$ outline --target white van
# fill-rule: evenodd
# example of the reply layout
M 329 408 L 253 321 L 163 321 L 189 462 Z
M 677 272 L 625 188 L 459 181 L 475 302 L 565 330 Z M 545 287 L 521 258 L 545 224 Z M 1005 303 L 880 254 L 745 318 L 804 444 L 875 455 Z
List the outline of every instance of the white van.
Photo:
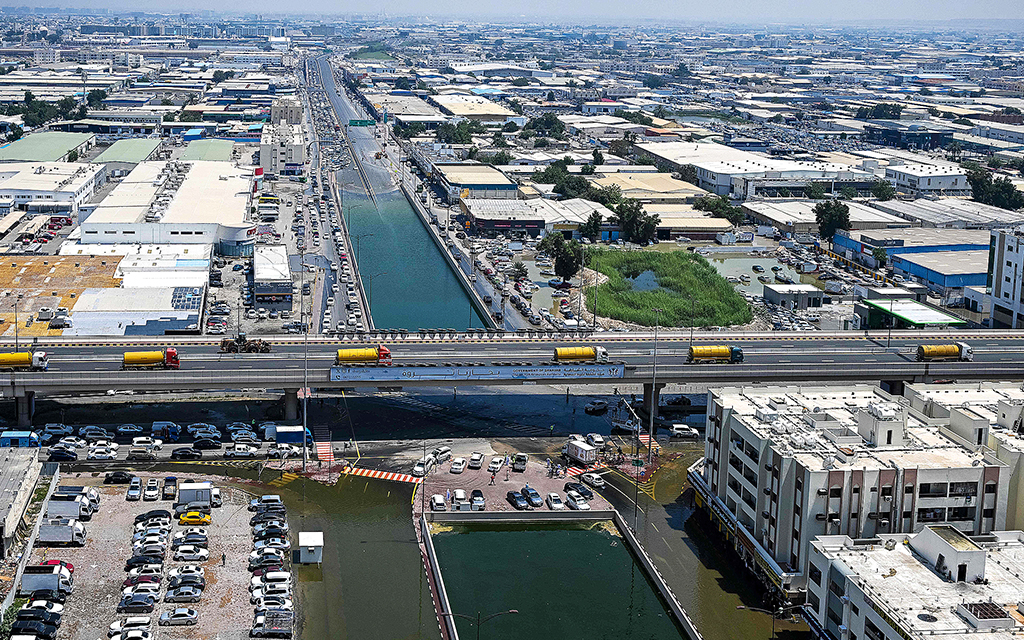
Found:
M 261 576 L 251 577 L 250 587 L 250 591 L 255 589 L 272 585 L 289 585 L 291 578 L 290 572 L 282 571 L 272 571 Z
M 451 447 L 443 446 L 438 448 L 433 451 L 433 456 L 438 464 L 448 461 L 452 456 Z

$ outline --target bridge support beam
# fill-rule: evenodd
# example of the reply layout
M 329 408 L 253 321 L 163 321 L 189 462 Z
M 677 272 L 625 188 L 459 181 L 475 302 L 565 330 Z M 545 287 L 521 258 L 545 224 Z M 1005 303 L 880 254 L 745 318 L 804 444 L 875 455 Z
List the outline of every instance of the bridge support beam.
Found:
M 35 391 L 25 391 L 23 395 L 19 395 L 15 397 L 18 427 L 30 427 L 32 424 L 32 419 L 34 415 L 35 403 Z
M 664 382 L 656 385 L 652 383 L 643 383 L 643 407 L 645 412 L 650 416 L 653 408 L 655 416 L 660 400 L 660 392 L 665 386 Z M 644 427 L 648 426 L 645 423 Z
M 286 389 L 284 397 L 284 420 L 289 421 L 293 421 L 299 419 L 298 404 L 298 389 Z

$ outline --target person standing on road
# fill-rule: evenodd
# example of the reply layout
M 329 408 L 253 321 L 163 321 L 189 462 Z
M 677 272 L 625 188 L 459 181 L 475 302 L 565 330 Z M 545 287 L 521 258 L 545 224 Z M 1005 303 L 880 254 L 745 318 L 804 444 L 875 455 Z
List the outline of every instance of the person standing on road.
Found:
M 495 478 L 496 474 L 492 472 L 491 476 L 489 486 L 491 486 L 495 485 Z
M 226 566 L 226 553 L 222 553 L 222 566 Z

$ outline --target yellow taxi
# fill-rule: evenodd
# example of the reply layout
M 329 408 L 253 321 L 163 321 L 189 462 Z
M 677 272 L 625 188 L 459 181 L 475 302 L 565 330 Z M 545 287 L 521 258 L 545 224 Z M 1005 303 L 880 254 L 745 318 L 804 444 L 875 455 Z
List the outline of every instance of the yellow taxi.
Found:
M 192 511 L 182 514 L 179 518 L 179 525 L 207 525 L 211 523 L 211 516 L 197 511 Z

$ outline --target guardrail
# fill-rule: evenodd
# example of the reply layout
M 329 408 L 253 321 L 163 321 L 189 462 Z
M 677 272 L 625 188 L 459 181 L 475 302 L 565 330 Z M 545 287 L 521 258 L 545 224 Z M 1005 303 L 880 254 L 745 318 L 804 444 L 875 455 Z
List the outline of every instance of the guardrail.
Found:
M 611 520 L 616 512 L 612 510 L 594 510 L 588 511 L 468 511 L 427 512 L 422 516 L 429 522 L 459 523 L 506 522 L 535 522 L 570 521 L 592 521 Z
M 45 517 L 45 506 L 60 481 L 59 465 L 57 470 L 53 473 L 45 496 L 41 504 L 41 508 L 18 565 L 9 590 L 0 605 L 0 623 L 4 622 L 6 612 L 11 606 L 16 598 L 23 572 L 31 556 L 31 551 L 36 541 L 41 523 Z
M 420 522 L 421 532 L 430 568 L 438 595 L 438 604 L 441 609 L 438 613 L 439 622 L 447 633 L 447 637 L 451 640 L 458 640 L 459 637 L 442 576 L 426 518 L 421 516 Z

